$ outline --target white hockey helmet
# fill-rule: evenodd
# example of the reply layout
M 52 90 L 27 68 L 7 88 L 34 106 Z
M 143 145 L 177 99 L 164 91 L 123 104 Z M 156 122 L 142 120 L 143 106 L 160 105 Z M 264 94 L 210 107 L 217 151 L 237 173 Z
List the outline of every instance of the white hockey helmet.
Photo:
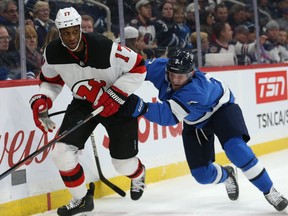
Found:
M 63 28 L 75 26 L 80 25 L 81 28 L 81 24 L 82 20 L 81 17 L 77 11 L 72 7 L 70 7 L 68 8 L 60 9 L 57 14 L 56 16 L 55 23 L 56 27 L 58 30 Z
M 55 23 L 57 29 L 58 29 L 60 40 L 61 38 L 62 45 L 66 47 L 73 52 L 77 50 L 80 44 L 82 35 L 82 30 L 81 25 L 82 21 L 81 17 L 77 11 L 72 7 L 70 7 L 68 8 L 60 9 L 57 14 L 56 16 Z M 60 29 L 74 26 L 78 26 L 79 25 L 80 27 L 80 38 L 77 45 L 74 49 L 69 48 L 64 42 L 61 35 L 60 30 Z

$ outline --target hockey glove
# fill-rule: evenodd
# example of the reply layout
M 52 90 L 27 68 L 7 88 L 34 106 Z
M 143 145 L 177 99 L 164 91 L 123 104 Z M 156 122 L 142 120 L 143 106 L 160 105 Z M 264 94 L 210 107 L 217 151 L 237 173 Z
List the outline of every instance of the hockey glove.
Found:
M 144 102 L 143 99 L 138 96 L 134 94 L 131 94 L 127 99 L 127 100 L 123 106 L 120 109 L 121 114 L 128 116 L 137 117 L 144 115 L 147 111 L 148 110 L 148 106 L 147 103 Z
M 55 129 L 56 125 L 55 124 L 48 116 L 48 108 L 49 110 L 52 106 L 52 100 L 48 97 L 45 95 L 41 94 L 37 94 L 33 96 L 32 97 L 29 102 L 33 111 L 33 118 L 36 126 L 44 133 L 51 132 Z
M 103 93 L 100 97 L 96 106 L 93 103 L 93 108 L 95 109 L 101 106 L 105 107 L 104 108 L 102 112 L 99 114 L 103 117 L 107 117 L 112 115 L 118 111 L 120 107 L 120 106 L 124 104 L 127 98 L 128 94 L 122 91 L 116 87 L 115 86 L 111 86 L 111 87 L 107 89 L 107 91 Z

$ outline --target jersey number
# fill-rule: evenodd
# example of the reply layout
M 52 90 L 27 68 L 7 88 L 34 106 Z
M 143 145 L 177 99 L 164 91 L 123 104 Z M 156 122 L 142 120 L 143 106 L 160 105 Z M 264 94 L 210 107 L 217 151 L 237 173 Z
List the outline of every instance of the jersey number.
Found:
M 126 62 L 128 62 L 130 58 L 127 56 L 121 55 L 123 54 L 116 53 L 115 56 L 116 58 L 120 58 L 124 60 Z M 130 52 L 132 51 L 127 47 L 123 46 L 122 46 L 119 44 L 118 43 L 117 51 L 122 52 L 122 48 L 124 48 Z

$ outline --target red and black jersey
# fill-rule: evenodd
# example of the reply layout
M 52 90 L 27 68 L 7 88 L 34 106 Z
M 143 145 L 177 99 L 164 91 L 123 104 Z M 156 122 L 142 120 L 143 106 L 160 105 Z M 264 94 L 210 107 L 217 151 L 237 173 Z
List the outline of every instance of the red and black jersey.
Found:
M 42 67 L 42 72 L 40 76 L 41 81 L 40 88 L 40 92 L 50 97 L 53 101 L 60 92 L 64 84 L 68 86 L 74 94 L 74 96 L 85 99 L 88 97 L 100 98 L 98 97 L 111 86 L 113 85 L 129 95 L 135 91 L 140 86 L 144 80 L 146 75 L 146 69 L 142 57 L 129 48 L 113 42 L 111 40 L 100 34 L 94 33 L 84 34 L 83 32 L 82 39 L 85 43 L 85 47 L 83 58 L 81 59 L 63 45 L 60 39 L 51 42 L 46 48 L 44 54 L 44 61 Z

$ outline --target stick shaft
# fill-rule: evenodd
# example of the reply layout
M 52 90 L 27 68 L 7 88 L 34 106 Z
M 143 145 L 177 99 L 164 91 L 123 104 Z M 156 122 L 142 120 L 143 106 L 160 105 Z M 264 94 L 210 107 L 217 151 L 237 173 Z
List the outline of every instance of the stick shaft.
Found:
M 25 158 L 18 162 L 13 166 L 6 171 L 1 174 L 0 176 L 0 180 L 7 176 L 8 175 L 19 167 L 24 163 L 29 160 L 33 158 L 57 142 L 61 140 L 68 135 L 90 120 L 99 113 L 103 110 L 103 107 L 99 107 L 99 108 L 95 110 L 87 116 L 81 120 L 79 121 L 71 128 L 62 132 L 62 133 L 58 135 L 44 146 L 40 148 L 34 152 L 29 155 Z
M 95 158 L 95 160 L 98 172 L 99 177 L 101 181 L 113 190 L 120 195 L 120 196 L 125 197 L 126 195 L 125 191 L 124 191 L 117 186 L 115 185 L 106 178 L 103 174 L 100 163 L 99 158 L 99 157 L 96 144 L 95 139 L 93 132 L 92 133 L 90 136 L 92 145 Z

